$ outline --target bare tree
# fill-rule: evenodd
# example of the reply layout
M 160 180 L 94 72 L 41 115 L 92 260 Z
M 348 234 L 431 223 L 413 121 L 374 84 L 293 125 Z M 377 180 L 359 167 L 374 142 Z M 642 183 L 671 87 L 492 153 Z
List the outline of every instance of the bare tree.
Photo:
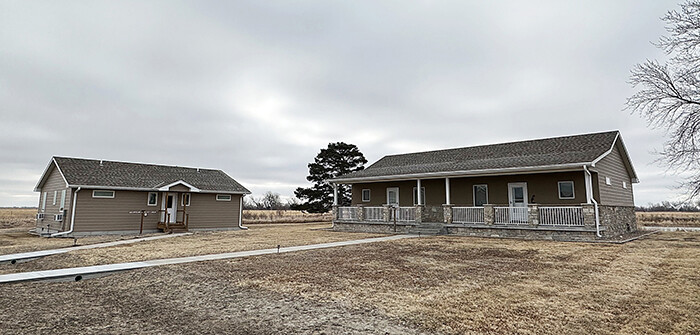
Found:
M 683 185 L 690 190 L 689 198 L 700 195 L 700 0 L 690 0 L 680 5 L 680 11 L 672 10 L 661 18 L 665 23 L 669 36 L 663 36 L 655 45 L 665 51 L 669 56 L 667 62 L 662 64 L 654 60 L 648 60 L 632 68 L 630 83 L 639 90 L 626 101 L 626 108 L 644 117 L 652 127 L 665 129 L 669 138 L 665 143 L 660 159 L 677 172 L 690 172 L 690 176 Z

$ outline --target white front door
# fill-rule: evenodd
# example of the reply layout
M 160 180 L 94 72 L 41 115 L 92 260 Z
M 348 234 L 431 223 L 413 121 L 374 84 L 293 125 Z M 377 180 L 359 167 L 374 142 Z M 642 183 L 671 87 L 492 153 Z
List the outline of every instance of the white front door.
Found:
M 397 187 L 393 187 L 391 188 L 387 188 L 387 204 L 392 205 L 398 205 L 399 203 L 399 188 Z
M 527 183 L 509 183 L 508 186 L 509 203 L 510 211 L 510 222 L 527 222 L 527 207 L 528 203 L 527 196 Z
M 167 214 L 169 214 L 169 223 L 175 223 L 177 218 L 177 196 L 176 194 L 172 194 L 167 196 L 166 209 Z

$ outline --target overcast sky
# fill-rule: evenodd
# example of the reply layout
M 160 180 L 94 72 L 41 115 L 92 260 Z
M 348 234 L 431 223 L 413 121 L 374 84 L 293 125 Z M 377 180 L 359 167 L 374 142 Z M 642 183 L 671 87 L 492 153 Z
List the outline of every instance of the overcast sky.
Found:
M 389 154 L 620 129 L 642 183 L 634 185 L 637 205 L 677 198 L 680 192 L 674 188 L 680 180 L 657 165 L 652 151 L 661 149 L 665 132 L 648 128 L 642 119 L 623 110 L 625 99 L 634 92 L 627 82 L 631 66 L 648 58 L 664 59 L 664 55 L 650 43 L 665 33 L 661 16 L 668 10 L 677 8 L 677 1 L 350 1 L 340 2 L 326 1 L 7 1 L 0 1 L 0 206 L 36 206 L 39 195 L 32 190 L 52 155 L 216 168 L 222 169 L 258 195 L 270 190 L 290 197 L 297 186 L 306 186 L 307 165 L 328 142 L 343 141 L 357 145 L 371 163 Z

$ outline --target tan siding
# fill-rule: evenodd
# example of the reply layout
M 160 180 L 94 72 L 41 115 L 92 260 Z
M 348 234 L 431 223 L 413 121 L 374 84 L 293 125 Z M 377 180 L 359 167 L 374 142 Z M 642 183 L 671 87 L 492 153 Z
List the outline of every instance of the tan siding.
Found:
M 630 176 L 621 156 L 620 149 L 620 142 L 617 142 L 615 148 L 605 157 L 596 164 L 596 169 L 598 173 L 598 182 L 600 197 L 600 205 L 627 206 L 634 206 L 633 188 Z M 605 181 L 606 176 L 611 179 L 611 185 L 607 185 Z M 627 182 L 627 189 L 623 188 L 622 181 Z
M 51 229 L 60 231 L 67 230 L 70 226 L 70 209 L 72 199 L 71 196 L 71 190 L 66 187 L 66 183 L 58 170 L 52 162 L 52 164 L 47 171 L 48 177 L 41 187 L 40 192 L 38 208 L 38 213 L 42 212 L 41 208 L 43 193 L 47 191 L 47 197 L 45 211 L 44 210 L 45 217 L 43 221 L 37 221 L 37 228 L 45 229 L 48 223 Z M 66 197 L 63 211 L 61 211 L 61 193 L 64 189 L 66 192 Z M 54 215 L 62 213 L 64 214 L 64 220 L 61 222 L 54 221 Z M 56 192 L 56 205 L 53 204 L 54 192 Z
M 139 229 L 140 223 L 140 218 L 138 214 L 129 214 L 130 211 L 145 210 L 149 211 L 160 210 L 165 193 L 159 191 L 158 198 L 158 206 L 147 206 L 148 192 L 140 191 L 115 191 L 115 199 L 92 198 L 92 190 L 82 190 L 78 195 L 75 231 L 80 232 L 111 231 L 134 231 Z M 232 201 L 216 201 L 216 194 L 208 194 L 192 193 L 190 203 L 186 210 L 189 215 L 189 229 L 222 228 L 233 228 L 238 226 L 239 207 L 240 195 L 232 195 Z M 160 215 L 151 214 L 144 219 L 144 230 L 150 230 L 157 229 L 157 225 Z M 181 202 L 182 194 L 177 194 L 178 209 L 182 209 Z M 181 216 L 177 219 L 181 221 Z
M 192 193 L 190 203 L 191 205 L 186 208 L 189 215 L 189 225 L 190 229 L 218 228 L 233 228 L 238 226 L 239 214 L 240 195 L 232 195 L 231 201 L 216 201 L 216 194 L 200 193 Z
M 115 190 L 115 198 L 92 198 L 92 189 L 84 189 L 79 192 L 76 207 L 74 232 L 81 232 L 110 231 L 134 231 L 139 229 L 140 225 L 140 216 L 137 214 L 129 214 L 130 211 L 146 210 L 150 211 L 160 209 L 156 206 L 147 206 L 147 200 L 148 192 L 136 191 L 125 191 Z M 152 230 L 157 229 L 158 215 L 151 214 L 144 218 L 144 230 Z
M 482 184 L 488 185 L 488 195 L 490 203 L 504 205 L 508 204 L 508 183 L 521 182 L 526 182 L 528 190 L 528 201 L 535 195 L 535 202 L 540 204 L 575 205 L 586 202 L 584 172 L 579 170 L 574 172 L 566 172 L 542 174 L 455 178 L 450 178 L 451 192 L 451 202 L 456 205 L 473 206 L 473 198 L 472 193 L 473 185 Z M 416 181 L 359 183 L 352 186 L 352 203 L 376 206 L 386 203 L 386 187 L 399 187 L 399 198 L 401 206 L 409 206 L 413 204 L 413 189 L 416 185 Z M 426 206 L 438 206 L 445 203 L 445 179 L 427 179 L 422 181 L 422 185 L 425 189 L 426 195 Z M 574 181 L 575 199 L 558 199 L 558 181 Z M 371 189 L 371 202 L 365 202 L 361 201 L 361 189 Z

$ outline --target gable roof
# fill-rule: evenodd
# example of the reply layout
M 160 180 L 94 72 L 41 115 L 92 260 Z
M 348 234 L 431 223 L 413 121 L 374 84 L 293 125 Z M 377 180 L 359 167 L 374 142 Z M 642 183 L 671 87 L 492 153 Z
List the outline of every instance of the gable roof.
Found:
M 194 192 L 251 194 L 248 190 L 221 170 L 149 164 L 113 161 L 54 156 L 35 189 L 40 188 L 54 167 L 58 169 L 66 183 L 67 187 L 77 187 L 156 191 L 166 186 L 177 184 L 185 184 Z
M 620 137 L 619 131 L 604 132 L 515 142 L 459 148 L 385 156 L 367 168 L 332 179 L 331 182 L 352 182 L 378 180 L 392 180 L 429 177 L 510 173 L 572 169 L 582 170 L 584 165 L 595 166 L 595 162 L 611 152 Z M 631 177 L 636 181 L 637 176 L 633 169 L 626 150 L 620 150 Z

